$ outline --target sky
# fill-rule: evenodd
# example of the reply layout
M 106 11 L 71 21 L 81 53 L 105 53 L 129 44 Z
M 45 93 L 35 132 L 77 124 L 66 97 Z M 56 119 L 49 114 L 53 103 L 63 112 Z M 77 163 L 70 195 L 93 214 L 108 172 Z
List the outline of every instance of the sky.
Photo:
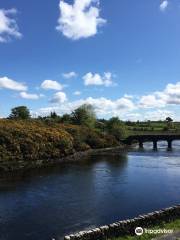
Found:
M 52 111 L 56 111 L 60 115 L 70 112 L 84 103 L 92 104 L 99 118 L 109 118 L 116 115 L 123 120 L 162 120 L 169 116 L 176 120 L 180 120 L 180 0 L 154 0 L 148 1 L 140 0 L 136 1 L 128 0 L 37 0 L 24 1 L 20 0 L 0 0 L 0 117 L 5 117 L 9 115 L 12 108 L 17 106 L 24 105 L 30 109 L 32 116 L 47 115 Z

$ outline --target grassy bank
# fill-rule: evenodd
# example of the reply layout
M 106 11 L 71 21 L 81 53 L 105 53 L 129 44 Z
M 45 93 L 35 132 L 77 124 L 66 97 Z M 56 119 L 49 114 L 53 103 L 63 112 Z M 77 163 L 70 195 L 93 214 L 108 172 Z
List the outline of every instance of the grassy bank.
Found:
M 180 123 L 178 122 L 172 122 L 168 123 L 167 121 L 156 121 L 136 122 L 130 122 L 126 121 L 125 124 L 127 128 L 130 132 L 161 132 L 163 131 L 167 132 L 168 131 L 173 132 L 180 131 Z
M 156 237 L 159 237 L 163 235 L 161 234 L 146 234 L 146 233 L 141 236 L 128 236 L 116 238 L 110 239 L 111 240 L 137 240 L 135 239 L 144 240 L 150 240 Z M 173 229 L 174 231 L 179 230 L 180 232 L 180 219 L 176 220 L 172 222 L 168 223 L 163 223 L 160 225 L 150 228 L 151 229 Z
M 42 121 L 36 120 L 12 120 L 2 119 L 0 122 L 0 171 L 11 171 L 24 168 L 29 168 L 33 165 L 42 165 L 53 160 L 65 157 L 80 151 L 85 151 L 91 149 L 95 149 L 118 146 L 119 144 L 117 140 L 112 135 L 104 134 L 97 130 L 82 126 L 72 125 L 68 124 L 54 123 L 46 123 Z

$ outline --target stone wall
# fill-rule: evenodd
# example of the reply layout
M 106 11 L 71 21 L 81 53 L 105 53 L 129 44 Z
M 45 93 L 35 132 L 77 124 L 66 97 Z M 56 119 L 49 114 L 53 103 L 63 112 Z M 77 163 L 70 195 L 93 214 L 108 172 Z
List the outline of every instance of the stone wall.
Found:
M 179 205 L 167 208 L 147 214 L 143 215 L 141 215 L 133 219 L 129 219 L 124 221 L 120 221 L 112 224 L 100 227 L 87 231 L 82 231 L 76 234 L 72 234 L 64 237 L 64 240 L 101 240 L 108 239 L 113 237 L 117 237 L 127 235 L 134 235 L 135 233 L 135 228 L 138 227 L 147 228 L 162 223 L 162 221 L 167 222 L 169 222 L 178 218 L 180 218 L 180 205 Z

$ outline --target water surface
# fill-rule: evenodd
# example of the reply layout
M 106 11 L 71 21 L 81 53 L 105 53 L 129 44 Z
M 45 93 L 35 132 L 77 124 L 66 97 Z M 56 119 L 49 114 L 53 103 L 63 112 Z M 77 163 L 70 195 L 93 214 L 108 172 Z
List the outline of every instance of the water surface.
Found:
M 93 156 L 78 163 L 62 165 L 53 169 L 34 173 L 26 175 L 22 178 L 7 182 L 1 181 L 0 184 L 0 240 L 36 240 L 62 239 L 65 234 L 78 231 L 113 222 L 119 220 L 132 217 L 155 210 L 180 203 L 180 190 L 179 186 L 180 178 L 180 144 L 178 141 L 173 144 L 174 149 L 171 153 L 166 151 L 166 143 L 160 143 L 158 152 L 153 152 L 151 144 L 146 144 L 144 152 L 136 149 L 128 153 L 118 154 L 107 154 L 99 156 Z

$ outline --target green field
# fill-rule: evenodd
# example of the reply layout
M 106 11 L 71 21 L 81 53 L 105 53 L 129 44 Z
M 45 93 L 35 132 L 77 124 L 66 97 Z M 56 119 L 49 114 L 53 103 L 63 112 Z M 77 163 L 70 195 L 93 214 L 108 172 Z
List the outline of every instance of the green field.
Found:
M 128 122 L 129 121 L 125 122 L 125 126 L 126 125 L 129 132 L 157 132 L 168 131 L 172 132 L 179 131 L 180 133 L 180 123 L 178 122 L 172 122 L 168 123 L 167 121 L 157 121 L 137 122 Z

